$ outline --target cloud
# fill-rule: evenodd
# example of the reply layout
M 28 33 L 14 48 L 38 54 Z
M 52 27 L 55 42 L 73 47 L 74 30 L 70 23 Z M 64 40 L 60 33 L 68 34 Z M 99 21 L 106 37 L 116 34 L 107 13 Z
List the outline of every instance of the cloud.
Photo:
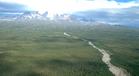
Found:
M 117 8 L 113 9 L 107 9 L 95 10 L 91 10 L 79 12 L 74 13 L 73 16 L 74 17 L 78 17 L 88 20 L 92 20 L 106 23 L 117 24 L 127 25 L 134 26 L 139 26 L 139 21 L 138 23 L 139 19 L 139 7 L 129 7 L 131 8 L 127 8 L 115 9 Z
M 17 3 L 26 5 L 33 9 L 34 10 L 40 11 L 41 12 L 45 12 L 46 10 L 51 12 L 52 13 L 63 13 L 67 12 L 65 13 L 69 12 L 69 13 L 77 11 L 90 10 L 95 10 L 105 8 L 109 9 L 114 8 L 128 8 L 136 6 L 139 6 L 139 2 L 137 2 L 134 0 L 127 0 L 129 1 L 125 0 L 0 0 L 3 2 Z M 120 2 L 123 1 L 125 2 Z
M 21 4 L 13 3 L 0 2 L 0 13 L 3 12 L 9 12 L 10 13 L 15 12 L 19 12 L 27 10 L 26 6 Z
M 12 18 L 16 16 L 20 15 L 24 12 L 28 10 L 27 9 L 25 5 L 14 3 L 0 2 L 0 18 Z
M 0 0 L 0 11 L 3 12 L 3 11 L 16 12 L 20 11 L 29 10 L 29 6 L 32 10 L 34 10 L 44 13 L 42 12 L 48 11 L 49 15 L 50 16 L 56 14 L 71 13 L 78 12 L 78 13 L 74 13 L 77 15 L 75 16 L 81 16 L 85 18 L 93 18 L 94 20 L 111 23 L 117 23 L 127 25 L 139 25 L 138 20 L 139 22 L 139 0 Z M 79 12 L 77 11 L 85 11 L 83 12 Z

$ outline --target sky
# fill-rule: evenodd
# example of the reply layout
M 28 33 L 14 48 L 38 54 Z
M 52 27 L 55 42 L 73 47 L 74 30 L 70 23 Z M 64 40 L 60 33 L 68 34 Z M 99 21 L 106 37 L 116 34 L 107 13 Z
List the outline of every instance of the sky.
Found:
M 59 14 L 68 13 L 70 14 L 75 12 L 84 11 L 81 13 L 85 16 L 91 16 L 98 20 L 105 22 L 120 23 L 126 23 L 130 21 L 130 23 L 133 23 L 137 25 L 139 24 L 138 22 L 139 20 L 139 0 L 0 0 L 0 15 L 7 14 L 21 14 L 21 12 L 26 11 L 39 11 L 41 13 L 45 13 L 43 12 L 48 11 L 49 15 L 51 16 L 55 14 Z
M 128 8 L 136 6 L 139 6 L 139 4 L 137 0 L 0 0 L 0 7 L 3 8 L 11 7 L 14 11 L 14 6 L 16 11 L 17 7 L 20 7 L 18 8 L 29 10 L 27 9 L 39 11 L 40 13 L 44 13 L 46 10 L 52 13 L 67 13 L 67 12 L 71 13 L 76 11 L 89 10 L 93 10 L 103 8 Z M 26 6 L 29 8 L 24 7 Z M 5 2 L 5 6 L 4 4 Z

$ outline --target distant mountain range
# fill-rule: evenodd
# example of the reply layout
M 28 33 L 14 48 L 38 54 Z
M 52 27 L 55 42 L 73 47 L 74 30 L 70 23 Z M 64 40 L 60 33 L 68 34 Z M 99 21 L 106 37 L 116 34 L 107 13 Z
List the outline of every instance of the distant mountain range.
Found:
M 135 27 L 139 27 L 137 22 L 132 23 L 134 22 L 131 21 L 130 23 L 130 21 L 127 23 L 128 22 L 124 23 L 123 21 L 117 20 L 119 21 L 115 20 L 115 16 L 109 16 L 109 13 L 108 13 L 104 11 L 101 12 L 97 11 L 83 11 L 77 12 L 70 14 L 65 13 L 63 14 L 56 14 L 50 17 L 49 14 L 50 13 L 46 11 L 45 13 L 41 14 L 37 11 L 25 11 L 27 12 L 11 13 L 0 13 L 0 20 L 9 20 L 7 21 L 16 20 L 46 20 L 61 21 L 69 21 L 80 22 L 84 22 L 88 24 L 88 23 L 91 24 L 89 23 L 94 24 L 106 24 L 115 25 L 130 26 Z
M 55 14 L 53 17 L 53 18 L 48 17 L 49 12 L 44 12 L 46 13 L 41 14 L 37 11 L 25 11 L 27 12 L 23 12 L 22 14 L 12 14 L 8 15 L 10 14 L 6 15 L 8 14 L 1 16 L 0 15 L 0 19 L 9 19 L 24 20 L 38 19 L 42 20 L 40 19 L 45 20 L 49 19 L 54 20 L 60 20 L 75 21 L 81 21 L 90 22 L 94 21 L 93 18 L 94 17 L 82 15 L 78 14 L 80 13 L 66 14 Z
M 26 19 L 24 20 L 37 19 L 47 19 L 47 17 L 48 13 L 46 12 L 43 14 L 41 14 L 37 11 L 29 11 L 25 12 L 19 16 L 18 15 L 15 19 L 21 20 Z

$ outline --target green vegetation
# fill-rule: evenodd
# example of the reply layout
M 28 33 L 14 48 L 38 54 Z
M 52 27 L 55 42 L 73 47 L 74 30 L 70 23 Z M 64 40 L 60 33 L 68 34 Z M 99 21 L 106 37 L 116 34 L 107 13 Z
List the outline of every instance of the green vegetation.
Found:
M 23 21 L 19 22 L 19 21 L 14 22 L 14 21 L 7 22 L 5 21 L 0 21 L 0 76 L 113 76 L 106 65 L 102 62 L 101 58 L 102 56 L 100 52 L 90 46 L 85 42 L 79 39 L 75 39 L 69 38 L 63 35 L 63 32 L 66 32 L 72 35 L 74 35 L 91 41 L 96 45 L 101 48 L 105 49 L 112 57 L 112 64 L 123 68 L 130 72 L 132 76 L 138 76 L 139 74 L 138 70 L 139 70 L 139 32 L 138 28 L 132 28 L 120 26 L 115 26 L 99 24 L 100 25 L 74 22 L 58 22 L 46 21 L 48 22 L 40 21 L 29 21 L 31 22 Z
M 79 39 L 75 39 L 69 38 L 63 35 L 63 32 L 66 30 L 65 25 L 61 25 L 61 23 L 57 23 L 45 22 L 44 23 L 40 21 L 30 22 L 8 22 L 2 21 L 4 22 L 0 22 L 0 72 L 0 76 L 112 76 L 111 72 L 109 72 L 108 68 L 101 60 L 101 55 L 98 51 L 91 47 L 85 42 Z
M 116 65 L 117 66 L 121 67 L 125 69 L 129 72 L 130 72 L 132 76 L 138 76 L 139 74 L 139 45 L 139 28 L 133 28 L 121 26 L 102 25 L 85 25 L 88 27 L 81 26 L 79 29 L 79 26 L 76 26 L 68 27 L 69 30 L 66 32 L 72 32 L 73 35 L 76 35 L 89 40 L 93 42 L 96 45 L 101 48 L 103 48 L 109 52 L 110 55 L 111 53 L 112 59 L 112 64 Z M 79 30 L 76 30 L 77 29 Z M 75 30 L 77 31 L 74 31 Z

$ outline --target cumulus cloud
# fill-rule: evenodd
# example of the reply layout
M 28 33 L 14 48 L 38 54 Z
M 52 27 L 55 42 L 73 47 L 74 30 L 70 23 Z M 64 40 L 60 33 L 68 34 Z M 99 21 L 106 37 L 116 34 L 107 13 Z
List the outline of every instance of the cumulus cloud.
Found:
M 4 17 L 11 18 L 17 16 L 21 14 L 25 11 L 27 11 L 27 9 L 25 5 L 14 3 L 0 2 L 0 18 L 6 18 Z
M 22 11 L 27 10 L 26 6 L 21 4 L 14 3 L 10 3 L 0 2 L 0 12 L 10 12 L 8 13 L 13 12 L 18 12 Z
M 91 10 L 79 12 L 74 13 L 73 16 L 73 17 L 77 17 L 76 16 L 81 18 L 83 19 L 97 21 L 105 23 L 116 24 L 128 25 L 133 26 L 139 26 L 139 21 L 138 23 L 139 19 L 139 15 L 138 11 L 139 7 L 132 7 L 128 8 L 124 8 L 116 9 L 118 8 L 111 9 L 107 9 L 95 10 Z
M 92 19 L 93 18 L 94 20 L 111 23 L 116 23 L 128 25 L 130 24 L 135 25 L 139 25 L 138 20 L 139 22 L 139 0 L 0 0 L 0 4 L 0 11 L 5 10 L 9 11 L 18 10 L 24 9 L 25 10 L 24 6 L 28 6 L 25 8 L 27 9 L 27 7 L 32 9 L 38 11 L 42 13 L 48 10 L 49 16 L 53 16 L 55 14 L 72 13 L 74 13 L 79 16 L 83 16 L 84 18 L 88 18 Z M 78 11 L 85 11 L 79 13 Z M 1 2 L 5 2 L 3 3 L 1 3 Z M 76 12 L 78 13 L 75 13 Z
M 52 13 L 56 12 L 57 13 L 73 12 L 77 11 L 88 10 L 93 10 L 105 8 L 128 8 L 136 6 L 139 6 L 139 3 L 134 0 L 130 0 L 129 2 L 118 2 L 123 0 L 117 0 L 119 1 L 115 0 L 0 0 L 2 2 L 9 2 L 23 4 L 28 6 L 35 10 L 37 10 L 41 12 L 43 12 L 47 10 L 51 12 Z

